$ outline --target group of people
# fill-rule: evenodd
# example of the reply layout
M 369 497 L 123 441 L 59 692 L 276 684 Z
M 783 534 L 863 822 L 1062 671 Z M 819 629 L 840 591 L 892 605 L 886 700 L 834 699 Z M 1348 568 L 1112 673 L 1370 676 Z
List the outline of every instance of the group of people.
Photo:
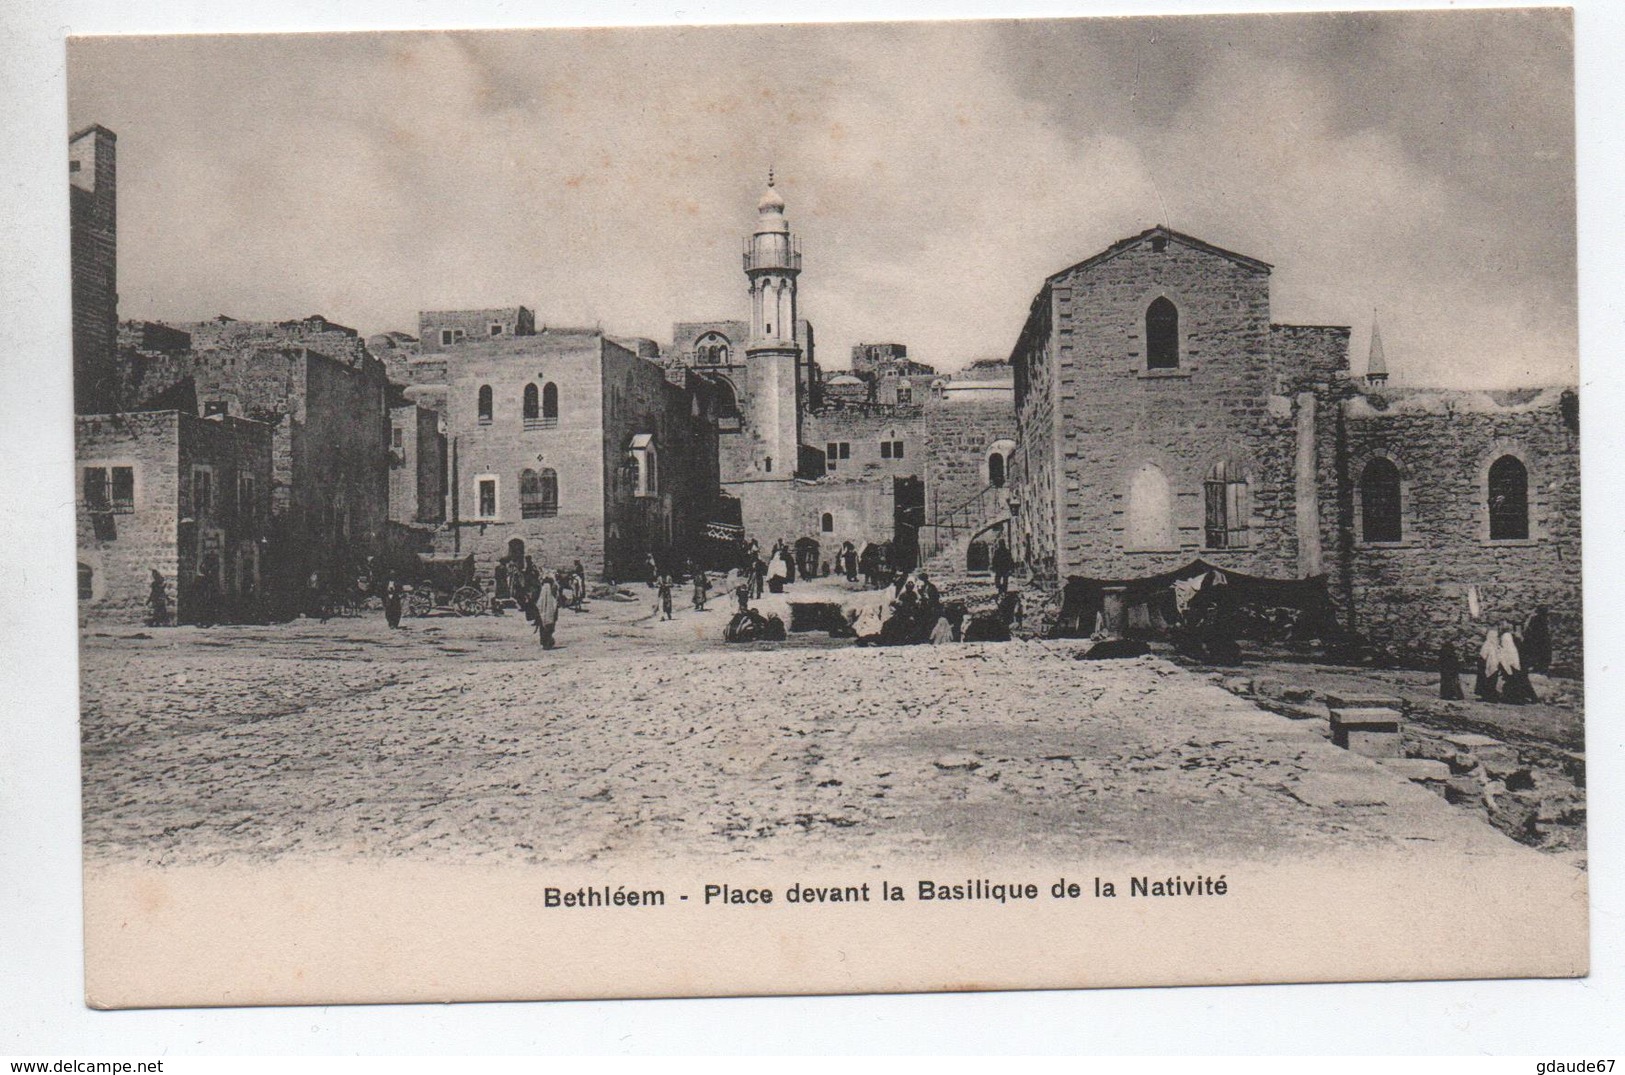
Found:
M 1506 619 L 1489 629 L 1477 655 L 1474 694 L 1479 700 L 1512 704 L 1530 704 L 1539 701 L 1529 675 L 1546 673 L 1550 668 L 1552 647 L 1547 611 L 1542 607 L 1537 609 L 1518 627 Z M 1440 698 L 1447 700 L 1463 700 L 1460 660 L 1454 647 L 1447 642 L 1440 651 Z

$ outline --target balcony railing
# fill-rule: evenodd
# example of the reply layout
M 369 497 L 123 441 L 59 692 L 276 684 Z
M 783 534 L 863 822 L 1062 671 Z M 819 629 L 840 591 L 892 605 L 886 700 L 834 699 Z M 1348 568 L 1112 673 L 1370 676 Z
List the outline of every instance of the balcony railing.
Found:
M 526 431 L 544 430 L 557 428 L 558 421 L 556 417 L 527 417 L 523 419 L 524 427 Z

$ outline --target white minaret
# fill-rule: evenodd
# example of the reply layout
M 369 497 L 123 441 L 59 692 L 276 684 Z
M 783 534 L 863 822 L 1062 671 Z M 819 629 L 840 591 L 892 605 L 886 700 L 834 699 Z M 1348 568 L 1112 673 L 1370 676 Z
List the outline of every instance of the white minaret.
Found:
M 774 178 L 770 169 L 767 189 L 758 203 L 758 221 L 744 251 L 744 270 L 749 282 L 752 306 L 751 336 L 746 348 L 748 395 L 747 412 L 753 443 L 752 479 L 790 481 L 795 475 L 800 435 L 799 365 L 802 347 L 798 335 L 796 288 L 802 255 L 784 214 L 785 203 L 774 187 Z

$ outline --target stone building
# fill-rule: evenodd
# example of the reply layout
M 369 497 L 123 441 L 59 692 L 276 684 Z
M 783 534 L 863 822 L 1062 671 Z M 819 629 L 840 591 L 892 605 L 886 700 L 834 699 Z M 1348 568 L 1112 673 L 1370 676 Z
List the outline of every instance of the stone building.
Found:
M 263 568 L 270 540 L 272 430 L 264 423 L 228 416 L 201 418 L 189 412 L 169 410 L 80 416 L 76 419 L 78 566 L 78 594 L 81 611 L 103 620 L 141 621 L 146 617 L 151 571 L 163 575 L 175 623 L 257 620 L 263 613 Z
M 548 326 L 530 334 L 506 333 L 449 345 L 443 352 L 445 382 L 439 386 L 421 383 L 414 388 L 443 396 L 449 472 L 446 523 L 433 534 L 437 554 L 474 555 L 486 573 L 504 556 L 529 555 L 543 567 L 566 566 L 578 558 L 592 573 L 614 578 L 641 577 L 650 552 L 689 555 L 700 536 L 717 490 L 716 437 L 700 396 L 658 361 L 640 356 L 596 330 Z M 431 331 L 454 317 L 425 314 L 424 328 Z
M 74 405 L 76 414 L 105 413 L 122 409 L 118 393 L 117 348 L 117 245 L 116 134 L 99 125 L 91 125 L 69 139 L 70 251 L 72 286 L 74 379 Z
M 1279 579 L 1326 575 L 1342 616 L 1378 650 L 1416 661 L 1446 640 L 1459 645 L 1491 619 L 1526 617 L 1537 603 L 1553 609 L 1563 635 L 1558 661 L 1578 662 L 1578 439 L 1562 419 L 1561 392 L 1506 398 L 1459 392 L 1392 393 L 1353 381 L 1346 327 L 1280 325 L 1270 320 L 1269 265 L 1160 226 L 1136 235 L 1046 279 L 1011 355 L 1018 433 L 1011 469 L 1017 551 L 1040 580 L 1145 578 L 1202 559 L 1220 568 Z M 1365 529 L 1365 516 L 1380 511 L 1382 520 Z
M 784 202 L 770 184 L 759 202 L 757 225 L 746 241 L 744 267 L 752 300 L 752 321 L 713 320 L 676 323 L 668 363 L 717 388 L 719 472 L 725 496 L 737 500 L 742 531 L 760 541 L 814 539 L 826 559 L 845 541 L 892 543 L 907 564 L 915 561 L 920 533 L 941 513 L 965 504 L 987 485 L 987 458 L 996 443 L 1007 451 L 1014 438 L 1013 398 L 1007 376 L 1002 395 L 985 372 L 981 386 L 995 389 L 978 395 L 949 392 L 960 380 L 941 376 L 929 365 L 910 360 L 904 343 L 859 343 L 852 350 L 852 370 L 823 376 L 814 357 L 812 324 L 801 318 L 796 291 L 802 264 L 800 245 L 788 226 Z M 1004 456 L 995 466 L 1002 482 Z
M 187 408 L 202 416 L 223 415 L 253 419 L 271 427 L 271 453 L 269 545 L 262 569 L 266 606 L 271 616 L 292 615 L 303 607 L 308 578 L 314 571 L 325 585 L 336 585 L 386 545 L 393 434 L 385 369 L 354 332 L 318 316 L 283 322 L 246 322 L 220 316 L 210 321 L 158 326 L 134 321 L 123 326 L 121 359 L 133 409 Z
M 488 309 L 420 312 L 418 346 L 422 354 L 440 353 L 465 342 L 534 335 L 536 331 L 534 312 L 522 306 Z
M 442 426 L 442 417 L 438 411 L 412 403 L 390 407 L 390 425 L 388 517 L 391 522 L 408 527 L 437 525 L 445 521 L 449 457 L 447 438 Z

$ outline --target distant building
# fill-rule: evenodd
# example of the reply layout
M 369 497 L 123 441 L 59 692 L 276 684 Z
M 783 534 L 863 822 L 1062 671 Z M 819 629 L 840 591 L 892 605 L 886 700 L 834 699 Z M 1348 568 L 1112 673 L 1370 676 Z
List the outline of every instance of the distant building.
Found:
M 473 310 L 425 311 L 419 314 L 419 345 L 422 354 L 434 354 L 464 343 L 534 335 L 537 329 L 533 311 L 521 306 Z
M 139 621 L 146 617 L 153 570 L 164 577 L 173 623 L 258 621 L 265 613 L 262 569 L 270 539 L 272 430 L 262 423 L 231 417 L 202 418 L 179 410 L 80 416 L 76 423 L 78 551 L 78 594 L 81 610 L 105 619 Z

